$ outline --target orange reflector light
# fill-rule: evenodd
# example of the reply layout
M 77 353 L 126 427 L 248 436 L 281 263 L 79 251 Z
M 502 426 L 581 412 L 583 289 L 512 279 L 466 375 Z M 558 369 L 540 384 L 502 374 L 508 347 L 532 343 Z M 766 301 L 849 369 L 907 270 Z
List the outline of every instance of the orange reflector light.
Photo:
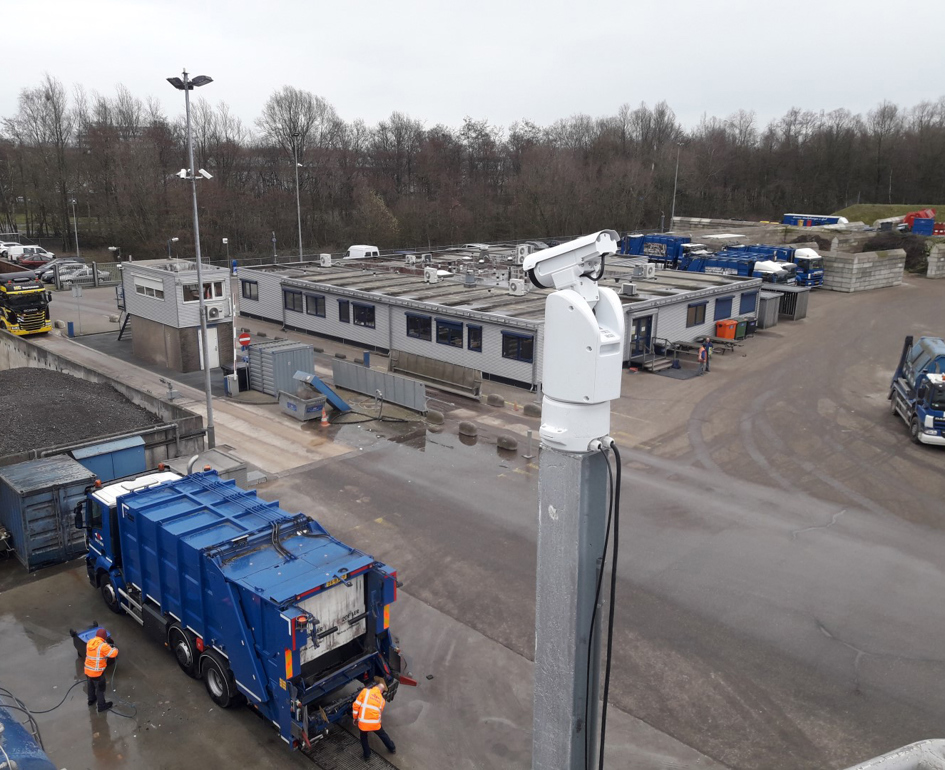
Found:
M 307 618 L 305 616 L 301 616 L 296 619 L 297 625 L 301 626 L 305 626 L 307 622 Z
M 166 467 L 164 463 L 159 463 L 158 466 L 157 465 L 159 471 L 164 471 Z
M 286 680 L 290 680 L 293 676 L 293 668 L 292 651 L 288 647 L 285 651 L 285 660 Z
M 195 645 L 198 651 L 203 652 L 205 648 L 204 642 L 202 638 L 196 637 Z
M 384 605 L 383 617 L 384 629 L 388 629 L 390 624 L 390 605 Z
M 102 487 L 102 483 L 101 480 L 97 479 L 95 481 L 95 486 L 96 488 L 100 488 Z
M 204 471 L 210 471 L 211 469 L 211 465 L 208 464 L 204 466 Z

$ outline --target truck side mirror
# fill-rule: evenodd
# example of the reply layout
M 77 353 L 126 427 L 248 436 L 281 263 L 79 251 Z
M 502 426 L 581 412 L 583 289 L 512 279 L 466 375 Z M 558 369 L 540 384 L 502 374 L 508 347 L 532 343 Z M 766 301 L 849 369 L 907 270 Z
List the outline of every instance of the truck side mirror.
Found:
M 46 297 L 47 303 L 51 303 L 52 301 L 52 292 L 50 291 L 46 291 Z
M 84 514 L 84 509 L 86 502 L 85 500 L 78 502 L 74 509 L 74 524 L 76 529 L 85 529 Z
M 925 400 L 928 390 L 926 385 L 921 385 L 917 390 L 917 400 L 921 402 Z

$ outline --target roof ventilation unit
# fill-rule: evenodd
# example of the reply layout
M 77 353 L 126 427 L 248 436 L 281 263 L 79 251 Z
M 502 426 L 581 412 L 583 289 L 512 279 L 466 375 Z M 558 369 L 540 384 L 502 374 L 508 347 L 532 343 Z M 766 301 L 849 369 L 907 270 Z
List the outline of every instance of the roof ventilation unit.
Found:
M 623 283 L 622 286 L 621 293 L 625 296 L 635 296 L 637 293 L 637 288 L 635 284 L 631 282 Z
M 439 278 L 438 271 L 436 267 L 424 267 L 424 282 L 434 284 L 439 282 Z
M 637 264 L 632 266 L 632 276 L 635 278 L 645 278 L 650 279 L 655 278 L 656 265 L 652 263 L 648 263 L 644 264 Z
M 215 306 L 207 306 L 207 316 L 208 320 L 219 320 L 223 315 L 223 311 L 221 307 L 213 305 Z
M 332 258 L 330 254 L 319 254 L 319 263 L 321 267 L 332 267 Z
M 421 259 L 424 264 L 432 264 L 432 253 L 425 253 L 421 255 Z
M 473 288 L 477 285 L 477 281 L 476 274 L 472 271 L 467 271 L 464 276 L 464 287 L 469 288 Z
M 526 283 L 524 279 L 516 278 L 509 281 L 508 293 L 513 296 L 524 296 L 526 292 Z
M 530 245 L 526 244 L 519 244 L 516 248 L 515 264 L 521 265 L 529 254 L 532 253 L 532 249 Z
M 410 265 L 415 265 L 417 261 L 417 254 L 406 254 L 405 257 L 405 264 Z

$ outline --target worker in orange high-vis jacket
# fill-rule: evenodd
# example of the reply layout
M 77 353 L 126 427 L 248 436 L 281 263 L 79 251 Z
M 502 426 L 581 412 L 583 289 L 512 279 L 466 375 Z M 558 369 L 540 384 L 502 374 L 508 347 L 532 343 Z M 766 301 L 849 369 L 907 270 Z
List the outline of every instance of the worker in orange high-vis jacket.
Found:
M 376 733 L 391 754 L 396 754 L 396 746 L 382 727 L 382 713 L 386 704 L 385 695 L 387 691 L 386 683 L 378 682 L 373 686 L 362 689 L 353 704 L 353 719 L 360 732 L 360 737 L 364 759 L 369 760 L 371 753 L 368 737 L 371 732 Z
M 106 679 L 105 672 L 108 660 L 116 658 L 118 654 L 118 649 L 107 642 L 107 632 L 100 628 L 87 644 L 84 671 L 87 678 L 88 706 L 96 704 L 98 712 L 104 712 L 111 708 L 113 703 L 105 700 Z

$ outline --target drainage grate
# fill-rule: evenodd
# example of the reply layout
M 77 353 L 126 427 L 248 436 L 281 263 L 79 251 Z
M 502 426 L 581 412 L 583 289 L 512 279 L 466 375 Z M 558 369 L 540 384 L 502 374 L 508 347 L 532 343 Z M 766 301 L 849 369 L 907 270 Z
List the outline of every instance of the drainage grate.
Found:
M 301 752 L 321 770 L 388 770 L 395 767 L 374 749 L 387 753 L 377 739 L 371 740 L 372 756 L 366 763 L 362 758 L 360 740 L 343 729 L 333 726 L 329 731 L 328 736 L 314 744 L 311 751 L 306 750 Z

